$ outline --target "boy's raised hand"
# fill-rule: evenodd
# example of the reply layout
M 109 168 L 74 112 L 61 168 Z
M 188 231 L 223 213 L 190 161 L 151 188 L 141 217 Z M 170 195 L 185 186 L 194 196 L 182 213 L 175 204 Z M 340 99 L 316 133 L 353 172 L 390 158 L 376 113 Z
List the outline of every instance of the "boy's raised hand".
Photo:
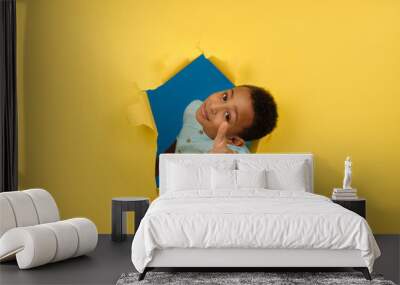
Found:
M 228 123 L 226 122 L 222 122 L 218 129 L 217 135 L 214 139 L 214 143 L 212 149 L 208 152 L 211 153 L 235 153 L 234 151 L 227 147 L 228 143 L 228 138 L 227 140 L 226 135 L 228 128 Z

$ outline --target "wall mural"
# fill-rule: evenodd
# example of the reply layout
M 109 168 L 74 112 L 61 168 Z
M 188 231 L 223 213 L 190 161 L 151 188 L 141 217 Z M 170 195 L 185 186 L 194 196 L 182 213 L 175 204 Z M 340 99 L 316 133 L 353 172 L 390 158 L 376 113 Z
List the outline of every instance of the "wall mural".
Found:
M 218 91 L 232 89 L 234 85 L 215 65 L 202 54 L 195 59 L 162 85 L 154 89 L 149 89 L 140 96 L 150 110 L 145 110 L 142 103 L 131 106 L 131 121 L 136 125 L 145 125 L 157 132 L 156 177 L 158 177 L 158 157 L 160 153 L 181 152 L 181 150 L 175 145 L 177 137 L 182 128 L 184 112 L 188 105 L 193 105 L 193 108 L 198 107 L 193 101 L 198 100 L 202 101 L 212 94 Z M 248 141 L 246 145 L 249 149 L 252 142 Z M 191 152 L 186 147 L 182 152 Z M 198 133 L 203 134 L 202 130 L 199 128 Z M 195 150 L 193 152 L 202 152 Z

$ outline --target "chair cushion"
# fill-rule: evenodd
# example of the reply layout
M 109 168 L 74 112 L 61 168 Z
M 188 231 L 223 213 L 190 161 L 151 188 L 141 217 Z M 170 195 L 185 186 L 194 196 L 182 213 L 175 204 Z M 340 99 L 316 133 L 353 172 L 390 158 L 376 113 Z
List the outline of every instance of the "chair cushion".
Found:
M 5 192 L 1 193 L 1 196 L 7 199 L 13 211 L 15 222 L 17 227 L 22 227 L 36 225 L 40 222 L 39 221 L 35 206 L 30 196 L 22 191 L 13 191 L 11 192 Z
M 39 224 L 41 224 L 59 221 L 60 218 L 58 208 L 56 202 L 48 191 L 41 189 L 29 189 L 22 192 L 28 194 L 34 203 L 37 214 L 39 220 Z
M 82 255 L 92 251 L 96 247 L 98 238 L 96 226 L 89 220 L 85 218 L 76 218 L 72 219 L 39 225 L 24 227 L 19 227 L 8 230 L 0 239 L 0 261 L 8 260 L 16 257 L 18 265 L 20 269 L 26 269 L 61 260 Z
M 0 218 L 1 216 L 0 223 L 0 237 L 6 232 L 11 229 L 17 227 L 16 222 L 13 210 L 9 201 L 6 197 L 0 194 Z
M 48 191 L 41 189 L 28 189 L 30 190 L 5 192 L 0 193 L 0 213 L 2 218 L 0 220 L 0 237 L 8 230 L 15 227 L 20 227 L 31 226 L 44 223 L 55 222 L 59 220 L 59 212 L 55 201 Z

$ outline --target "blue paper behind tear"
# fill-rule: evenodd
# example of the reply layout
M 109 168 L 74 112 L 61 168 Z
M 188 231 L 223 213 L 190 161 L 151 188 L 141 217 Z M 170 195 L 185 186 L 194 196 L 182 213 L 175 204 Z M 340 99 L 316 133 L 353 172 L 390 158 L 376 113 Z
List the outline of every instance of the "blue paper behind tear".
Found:
M 188 104 L 194 100 L 204 100 L 210 95 L 218 91 L 234 87 L 234 84 L 203 55 L 201 55 L 165 83 L 156 89 L 147 91 L 148 96 L 158 133 L 157 146 L 157 156 L 168 148 L 175 140 L 182 126 L 183 120 L 183 113 Z

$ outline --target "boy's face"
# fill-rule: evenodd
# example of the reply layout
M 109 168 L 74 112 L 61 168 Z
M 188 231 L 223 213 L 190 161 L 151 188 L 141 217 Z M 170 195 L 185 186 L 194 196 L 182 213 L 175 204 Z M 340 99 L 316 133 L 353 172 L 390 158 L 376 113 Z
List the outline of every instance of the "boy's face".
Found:
M 228 122 L 228 129 L 226 135 L 227 139 L 234 139 L 233 143 L 237 145 L 237 139 L 241 139 L 236 135 L 240 134 L 243 129 L 248 127 L 252 124 L 254 116 L 254 111 L 250 94 L 250 90 L 246 87 L 235 87 L 235 88 L 214 93 L 207 98 L 196 112 L 196 119 L 203 127 L 204 132 L 211 138 L 214 139 L 217 133 L 219 127 L 223 121 Z

